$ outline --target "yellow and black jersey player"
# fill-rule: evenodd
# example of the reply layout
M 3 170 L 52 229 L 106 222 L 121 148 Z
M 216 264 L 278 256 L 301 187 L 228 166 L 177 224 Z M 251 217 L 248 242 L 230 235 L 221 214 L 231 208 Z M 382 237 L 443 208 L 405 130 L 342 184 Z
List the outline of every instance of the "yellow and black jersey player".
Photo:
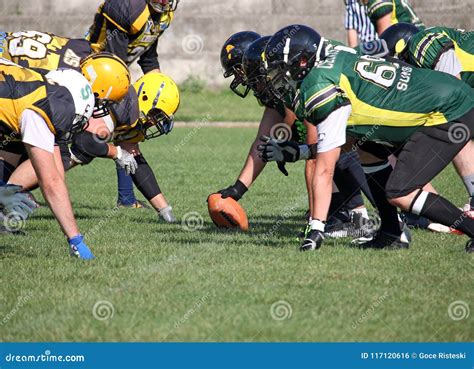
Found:
M 100 6 L 94 18 L 94 23 L 90 28 L 86 37 L 91 43 L 94 51 L 108 51 L 118 56 L 129 65 L 136 60 L 144 73 L 160 68 L 157 51 L 158 39 L 169 26 L 173 20 L 175 11 L 179 0 L 106 0 Z

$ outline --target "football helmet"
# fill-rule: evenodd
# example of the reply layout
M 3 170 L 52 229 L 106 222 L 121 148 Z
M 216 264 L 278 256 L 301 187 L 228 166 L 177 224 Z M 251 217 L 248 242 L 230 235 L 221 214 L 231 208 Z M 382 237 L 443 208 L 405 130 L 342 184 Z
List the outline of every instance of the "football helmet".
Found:
M 405 23 L 401 22 L 391 26 L 387 29 L 380 35 L 380 39 L 386 42 L 389 54 L 391 56 L 402 58 L 405 51 L 412 36 L 420 31 L 420 29 L 414 25 L 409 23 Z
M 92 54 L 81 61 L 80 67 L 83 74 L 91 84 L 96 100 L 96 108 L 93 114 L 95 118 L 103 117 L 109 114 L 108 105 L 112 102 L 119 102 L 127 94 L 131 81 L 130 73 L 125 63 L 118 57 L 110 53 L 102 52 L 103 53 Z
M 220 58 L 222 66 L 224 70 L 224 77 L 227 78 L 234 76 L 234 78 L 230 85 L 231 90 L 239 96 L 242 97 L 246 97 L 250 91 L 250 87 L 246 85 L 246 78 L 243 71 L 242 60 L 245 52 L 251 43 L 260 38 L 261 36 L 257 33 L 249 31 L 242 31 L 244 32 L 239 32 L 229 37 L 222 47 Z
M 147 0 L 148 5 L 156 12 L 159 13 L 163 13 L 167 12 L 174 11 L 177 9 L 178 4 L 180 0 Z
M 251 43 L 249 47 L 246 50 L 242 62 L 244 73 L 247 80 L 247 84 L 253 91 L 255 96 L 265 105 L 273 105 L 275 98 L 271 92 L 267 84 L 265 67 L 263 57 L 264 51 L 267 44 L 271 37 L 272 36 L 264 36 Z
M 272 36 L 268 42 L 264 54 L 264 61 L 267 72 L 267 77 L 273 93 L 278 99 L 283 100 L 289 94 L 294 94 L 298 83 L 300 83 L 317 63 L 326 57 L 327 42 L 320 34 L 310 27 L 302 25 L 291 25 L 282 29 Z
M 162 73 L 154 72 L 149 72 L 132 85 L 137 93 L 140 114 L 138 123 L 138 127 L 143 133 L 145 139 L 152 139 L 171 132 L 174 124 L 174 115 L 178 109 L 180 104 L 180 96 L 178 88 L 175 82 L 169 77 Z
M 75 116 L 72 126 L 69 132 L 73 134 L 83 131 L 87 127 L 89 119 L 91 118 L 94 108 L 95 103 L 94 94 L 91 86 L 88 80 L 80 73 L 71 69 L 56 69 L 58 70 L 51 71 L 44 77 L 51 82 L 55 83 L 66 88 L 72 96 L 74 102 Z

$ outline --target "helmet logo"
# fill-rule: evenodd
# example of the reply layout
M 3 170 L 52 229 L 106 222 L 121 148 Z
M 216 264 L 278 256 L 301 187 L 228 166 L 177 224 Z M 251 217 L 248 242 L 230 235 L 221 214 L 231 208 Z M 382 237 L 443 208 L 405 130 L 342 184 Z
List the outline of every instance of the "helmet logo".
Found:
M 395 50 L 397 54 L 398 54 L 402 53 L 406 46 L 406 43 L 404 39 L 400 39 L 397 43 L 395 47 Z
M 235 47 L 234 45 L 227 45 L 226 48 L 226 50 L 228 54 L 228 58 L 229 60 L 232 59 L 231 51 L 236 48 Z
M 284 55 L 284 61 L 287 65 L 288 64 L 289 58 L 290 48 L 291 38 L 288 37 L 286 40 L 286 43 L 283 51 Z

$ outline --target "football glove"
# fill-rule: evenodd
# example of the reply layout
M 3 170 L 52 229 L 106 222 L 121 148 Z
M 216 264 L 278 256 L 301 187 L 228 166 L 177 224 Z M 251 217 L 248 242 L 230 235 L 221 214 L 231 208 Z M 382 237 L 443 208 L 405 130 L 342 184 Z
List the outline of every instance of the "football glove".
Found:
M 68 240 L 68 241 L 70 248 L 70 254 L 72 257 L 76 257 L 80 259 L 89 260 L 90 260 L 95 258 L 93 254 L 86 244 L 85 244 L 83 236 L 79 234 L 79 235 L 76 236 Z
M 171 206 L 166 206 L 168 207 L 163 208 L 158 211 L 159 215 L 165 222 L 170 223 L 174 223 L 176 222 L 176 218 L 174 214 Z
M 289 174 L 285 166 L 287 164 L 284 162 L 277 162 L 277 164 L 278 168 L 283 175 L 288 176 Z
M 299 160 L 300 156 L 300 148 L 298 143 L 294 141 L 278 142 L 271 138 L 267 136 L 262 136 L 260 139 L 266 144 L 257 145 L 259 146 L 257 148 L 263 161 L 267 162 L 271 161 L 282 162 L 295 162 Z
M 302 245 L 300 247 L 300 251 L 310 251 L 319 249 L 321 247 L 324 240 L 324 236 L 322 231 L 316 230 L 311 230 L 307 235 L 305 240 L 304 240 Z
M 27 219 L 29 215 L 31 215 L 36 207 L 36 203 L 25 193 L 21 192 L 22 188 L 21 186 L 13 185 L 5 185 L 0 187 L 0 207 L 3 207 L 3 211 L 7 214 L 10 213 L 14 214 L 23 220 Z
M 248 190 L 248 188 L 239 180 L 237 180 L 234 185 L 228 187 L 219 191 L 218 191 L 223 199 L 230 197 L 237 201 L 239 201 Z
M 137 171 L 138 165 L 133 155 L 127 151 L 122 149 L 121 147 L 117 146 L 117 155 L 115 159 L 114 160 L 120 167 L 124 169 L 127 175 L 133 174 Z

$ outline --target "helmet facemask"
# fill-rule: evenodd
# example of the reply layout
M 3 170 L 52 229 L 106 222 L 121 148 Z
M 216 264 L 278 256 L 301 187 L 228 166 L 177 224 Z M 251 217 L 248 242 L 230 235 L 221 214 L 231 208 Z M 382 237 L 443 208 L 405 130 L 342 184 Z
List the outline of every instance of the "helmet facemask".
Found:
M 179 0 L 148 0 L 148 3 L 153 10 L 158 13 L 164 13 L 176 10 L 179 2 Z
M 140 113 L 140 118 L 139 118 L 144 136 L 147 140 L 159 137 L 163 135 L 167 135 L 172 131 L 174 124 L 174 117 L 168 115 L 160 109 L 156 108 L 152 108 L 146 115 L 142 110 Z
M 111 101 L 107 99 L 101 99 L 97 97 L 97 94 L 95 94 L 96 98 L 95 99 L 95 105 L 92 117 L 97 119 L 98 118 L 102 118 L 110 114 L 110 110 L 109 107 L 111 103 Z
M 248 82 L 246 77 L 241 63 L 237 63 L 239 64 L 234 65 L 231 69 L 224 72 L 224 78 L 228 78 L 234 75 L 234 78 L 230 85 L 231 90 L 237 95 L 243 98 L 247 96 L 250 91 L 250 87 L 248 86 Z

